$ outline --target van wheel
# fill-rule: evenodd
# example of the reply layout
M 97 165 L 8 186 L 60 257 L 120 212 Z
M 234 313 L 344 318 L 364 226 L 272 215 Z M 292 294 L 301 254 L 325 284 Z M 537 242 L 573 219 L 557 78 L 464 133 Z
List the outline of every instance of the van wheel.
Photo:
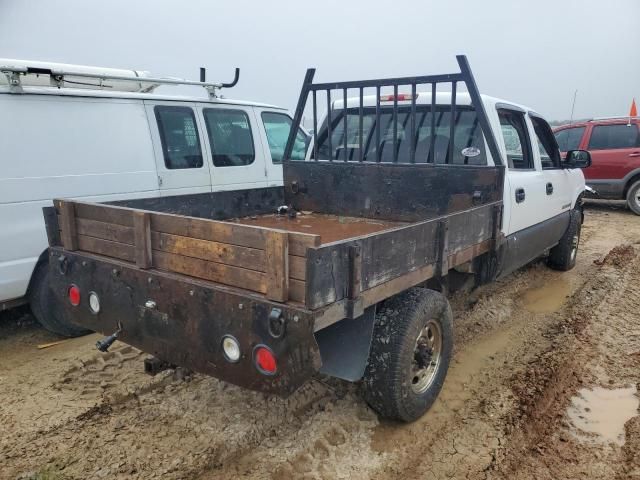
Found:
M 432 406 L 442 387 L 448 370 L 453 348 L 453 336 L 452 313 L 447 299 L 440 293 L 420 287 L 415 287 L 388 300 L 376 314 L 372 343 L 363 383 L 363 396 L 367 403 L 383 417 L 408 422 L 418 419 Z
M 640 215 L 640 180 L 632 184 L 629 189 L 627 193 L 627 202 L 630 208 L 636 215 Z
M 76 337 L 90 333 L 90 330 L 76 326 L 66 319 L 63 310 L 55 298 L 49 286 L 49 270 L 47 262 L 43 262 L 37 266 L 33 275 L 29 293 L 29 301 L 32 312 L 40 324 L 46 329 L 54 333 L 67 337 Z
M 566 271 L 570 270 L 575 266 L 579 244 L 581 229 L 581 214 L 580 210 L 575 209 L 571 212 L 569 225 L 565 233 L 557 245 L 551 249 L 548 259 L 548 264 L 551 268 L 562 271 Z

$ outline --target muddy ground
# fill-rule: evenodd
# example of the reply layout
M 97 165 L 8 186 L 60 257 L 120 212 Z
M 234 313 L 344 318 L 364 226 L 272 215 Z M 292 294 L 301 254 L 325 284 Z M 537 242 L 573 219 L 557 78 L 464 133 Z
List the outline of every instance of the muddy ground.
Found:
M 455 317 L 456 352 L 443 391 L 433 409 L 419 421 L 407 426 L 381 421 L 358 396 L 358 387 L 318 376 L 286 401 L 246 391 L 200 375 L 187 375 L 178 369 L 150 378 L 141 371 L 144 354 L 117 342 L 109 355 L 98 354 L 93 346 L 97 336 L 87 336 L 42 349 L 37 347 L 60 339 L 38 327 L 25 309 L 0 316 L 0 479 L 166 478 L 171 479 L 335 479 L 436 479 L 447 478 L 492 479 L 640 479 L 640 416 L 637 391 L 640 387 L 640 219 L 619 206 L 597 204 L 589 206 L 576 269 L 567 273 L 554 272 L 539 262 L 499 282 L 451 299 Z

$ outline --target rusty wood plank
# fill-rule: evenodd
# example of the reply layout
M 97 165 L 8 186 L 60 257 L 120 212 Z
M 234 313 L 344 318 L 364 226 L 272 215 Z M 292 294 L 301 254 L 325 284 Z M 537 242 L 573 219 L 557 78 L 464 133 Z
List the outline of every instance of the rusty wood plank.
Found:
M 76 222 L 78 235 L 79 234 L 85 235 L 126 244 L 133 245 L 134 241 L 134 235 L 133 228 L 116 224 L 82 218 L 77 218 Z
M 266 267 L 267 289 L 266 295 L 268 299 L 280 302 L 284 302 L 288 300 L 289 296 L 289 274 L 288 233 L 274 230 L 268 233 L 266 238 L 265 253 Z
M 148 212 L 140 211 L 132 211 L 133 217 L 135 243 L 134 245 L 136 264 L 139 267 L 145 269 L 151 268 L 152 264 L 152 247 L 151 240 L 150 215 Z
M 135 261 L 134 246 L 111 241 L 83 235 L 78 235 L 78 249 L 84 251 L 112 257 L 131 262 Z
M 306 289 L 306 283 L 302 281 L 294 279 L 289 279 L 289 300 L 295 302 L 304 303 L 305 299 Z
M 182 274 L 261 293 L 266 293 L 266 277 L 264 273 L 246 269 L 175 254 L 153 250 L 154 267 L 158 269 Z
M 431 264 L 424 266 L 406 274 L 362 292 L 363 302 L 365 307 L 372 305 L 414 286 L 419 284 L 434 276 L 435 266 Z
M 307 249 L 310 248 L 318 248 L 321 244 L 321 235 L 307 234 L 296 232 L 289 232 L 289 254 L 292 255 L 302 257 L 306 257 Z
M 263 250 L 182 236 L 164 233 L 152 232 L 151 235 L 152 249 L 192 257 L 225 264 L 265 272 L 265 255 Z
M 125 208 L 109 205 L 81 202 L 76 202 L 76 213 L 78 218 L 82 218 L 131 227 L 133 227 L 133 219 L 131 213 L 132 209 Z
M 76 217 L 75 203 L 63 200 L 56 200 L 55 204 L 60 214 L 61 218 L 60 226 L 61 230 L 61 238 L 63 246 L 66 250 L 73 251 L 78 249 L 78 244 L 75 215 Z
M 290 255 L 289 256 L 289 274 L 290 278 L 299 280 L 303 281 L 306 280 L 306 258 L 298 256 Z

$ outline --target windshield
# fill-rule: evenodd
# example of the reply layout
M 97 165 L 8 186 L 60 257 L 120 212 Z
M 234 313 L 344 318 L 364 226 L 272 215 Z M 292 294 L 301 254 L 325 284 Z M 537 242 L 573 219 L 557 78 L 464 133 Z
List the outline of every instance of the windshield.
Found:
M 449 106 L 436 107 L 432 139 L 432 118 L 430 105 L 417 105 L 415 122 L 417 135 L 415 146 L 415 163 L 446 163 L 448 154 L 451 112 Z M 452 164 L 460 164 L 486 165 L 486 160 L 484 140 L 475 110 L 471 108 L 457 107 L 455 119 L 454 146 L 452 154 Z M 376 114 L 374 106 L 363 108 L 362 144 L 364 161 L 376 162 L 379 150 L 382 162 L 393 162 L 394 152 L 393 134 L 394 130 L 393 109 L 385 106 L 380 109 L 380 144 L 376 145 Z M 331 152 L 327 132 L 326 118 L 318 134 L 318 160 L 344 159 L 344 110 L 332 111 Z M 410 106 L 398 106 L 397 138 L 396 147 L 399 163 L 410 163 L 411 139 L 411 121 Z M 359 113 L 358 108 L 347 109 L 347 130 L 346 134 L 347 150 L 347 160 L 358 161 L 360 146 Z

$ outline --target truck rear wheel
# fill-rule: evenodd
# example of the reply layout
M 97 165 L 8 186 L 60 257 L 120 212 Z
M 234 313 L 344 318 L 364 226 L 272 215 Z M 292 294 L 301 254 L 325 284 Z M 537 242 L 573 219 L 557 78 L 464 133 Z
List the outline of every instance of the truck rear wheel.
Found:
M 46 329 L 54 333 L 67 337 L 76 337 L 89 333 L 91 331 L 77 326 L 68 321 L 65 317 L 62 309 L 55 298 L 49 286 L 49 273 L 48 264 L 45 262 L 39 264 L 35 270 L 31 282 L 29 294 L 29 301 L 32 312 L 40 324 Z
M 565 233 L 557 245 L 551 249 L 548 259 L 549 266 L 557 270 L 566 271 L 570 270 L 575 266 L 577 255 L 581 231 L 581 220 L 582 216 L 580 210 L 576 209 L 571 212 L 569 225 Z
M 637 215 L 640 215 L 640 180 L 632 184 L 628 190 L 626 199 L 630 209 Z
M 364 397 L 368 404 L 383 417 L 408 422 L 418 419 L 432 406 L 443 385 L 448 369 L 453 349 L 453 336 L 452 313 L 447 299 L 440 293 L 423 288 L 415 287 L 386 301 L 376 314 L 372 343 L 364 378 Z

